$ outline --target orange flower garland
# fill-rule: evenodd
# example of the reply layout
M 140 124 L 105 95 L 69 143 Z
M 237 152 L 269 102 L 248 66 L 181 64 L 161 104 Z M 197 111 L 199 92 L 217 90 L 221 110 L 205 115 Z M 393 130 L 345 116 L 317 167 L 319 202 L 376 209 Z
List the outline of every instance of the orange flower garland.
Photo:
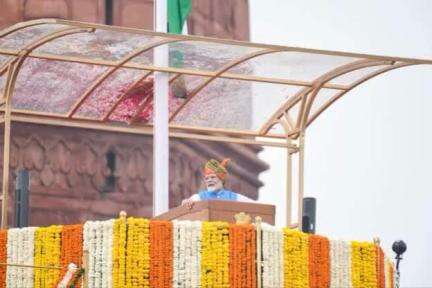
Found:
M 7 261 L 7 230 L 0 230 L 0 262 L 2 263 L 6 263 Z M 6 272 L 7 266 L 4 265 L 0 265 L 0 288 L 5 288 L 6 286 Z
M 82 223 L 77 225 L 67 225 L 63 227 L 61 238 L 61 265 L 63 268 L 61 272 L 61 278 L 63 278 L 67 271 L 68 265 L 71 263 L 73 263 L 79 267 L 82 265 L 83 245 L 83 227 Z M 80 288 L 80 283 L 77 283 L 76 288 Z
M 379 246 L 376 247 L 377 259 L 377 266 L 376 264 L 377 274 L 378 288 L 385 288 L 385 278 L 384 257 L 384 253 L 381 247 Z
M 231 224 L 229 227 L 229 236 L 230 242 L 229 246 L 230 250 L 230 261 L 229 265 L 230 271 L 230 288 L 241 288 L 243 287 L 256 288 L 256 236 L 254 227 L 251 225 L 237 225 Z
M 173 275 L 172 271 L 173 267 L 173 229 L 172 222 L 166 221 L 151 221 L 150 224 L 150 286 L 153 287 L 163 288 L 165 287 L 169 288 L 172 284 Z
M 316 235 L 311 235 L 309 238 L 309 280 L 310 288 L 318 288 L 329 287 L 330 283 L 330 277 L 329 240 L 324 237 Z

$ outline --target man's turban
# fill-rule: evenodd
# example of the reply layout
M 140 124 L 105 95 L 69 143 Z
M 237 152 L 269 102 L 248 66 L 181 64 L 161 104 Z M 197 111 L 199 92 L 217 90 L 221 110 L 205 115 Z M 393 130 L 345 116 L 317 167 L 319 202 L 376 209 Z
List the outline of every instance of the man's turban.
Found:
M 223 160 L 219 163 L 217 160 L 211 159 L 206 164 L 204 168 L 204 175 L 215 174 L 223 181 L 225 181 L 228 172 L 227 171 L 226 167 L 230 159 L 225 159 Z

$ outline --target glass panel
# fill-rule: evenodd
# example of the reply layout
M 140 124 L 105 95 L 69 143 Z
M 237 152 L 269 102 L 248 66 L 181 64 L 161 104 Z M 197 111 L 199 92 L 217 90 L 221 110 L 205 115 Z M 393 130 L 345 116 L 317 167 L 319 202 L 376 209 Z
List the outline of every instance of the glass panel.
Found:
M 1 55 L 0 53 L 0 67 L 4 65 L 3 64 L 7 62 L 11 57 L 6 55 Z
M 65 36 L 50 42 L 36 50 L 38 52 L 60 55 L 83 57 L 94 59 L 109 60 L 118 60 L 126 56 L 139 47 L 142 47 L 151 43 L 162 40 L 164 38 L 149 35 L 128 33 L 124 32 L 112 31 L 102 29 L 98 29 L 94 32 L 84 33 L 79 33 Z M 151 63 L 151 60 L 145 59 L 145 63 Z
M 206 81 L 208 77 L 195 76 L 187 75 L 183 75 L 178 78 L 170 85 L 170 89 L 171 89 L 173 94 L 170 100 L 170 116 L 183 104 L 187 97 L 189 95 L 200 85 Z
M 9 49 L 14 49 L 18 50 L 44 36 L 54 32 L 57 30 L 68 27 L 66 25 L 56 24 L 42 24 L 40 25 L 32 26 L 25 28 L 23 28 L 4 37 L 0 38 L 0 48 Z
M 124 94 L 140 76 L 145 75 L 147 71 L 132 69 L 121 68 L 116 71 L 101 83 L 83 103 L 74 116 L 89 117 L 98 119 L 104 116 L 116 102 L 116 100 Z M 91 86 L 94 83 L 90 83 Z
M 4 92 L 6 79 L 6 74 L 3 75 L 5 76 L 0 76 L 0 97 L 3 97 L 3 94 L 5 91 Z
M 325 55 L 297 52 L 279 52 L 270 54 L 262 55 L 247 61 L 229 70 L 228 72 L 233 73 L 246 74 L 264 77 L 280 78 L 284 79 L 306 81 L 311 81 L 340 66 L 359 60 L 358 58 Z
M 0 76 L 0 97 L 2 97 L 4 92 L 4 87 L 7 76 L 7 70 L 2 74 Z M 1 67 L 12 57 L 4 55 L 0 55 L 0 67 Z
M 348 73 L 343 75 L 336 78 L 331 81 L 332 84 L 350 85 L 352 84 L 356 81 L 359 80 L 364 77 L 377 71 L 386 67 L 390 67 L 390 65 L 380 65 L 378 66 L 374 66 L 365 68 Z
M 20 71 L 18 76 L 12 101 L 13 108 L 44 112 L 59 113 L 63 114 L 68 111 L 79 97 L 92 82 L 102 73 L 107 69 L 104 67 L 84 64 L 29 58 L 24 63 Z
M 181 68 L 197 70 L 202 70 L 215 71 L 219 69 L 229 62 L 238 59 L 238 58 L 253 52 L 260 50 L 261 49 L 255 48 L 222 44 L 199 41 L 184 41 L 180 42 L 170 43 L 154 49 L 166 49 L 168 46 L 169 56 L 169 67 Z M 154 50 L 147 52 L 133 60 L 133 62 L 144 64 L 151 64 L 152 62 Z
M 317 95 L 312 105 L 311 110 L 309 114 L 309 118 L 323 106 L 328 101 L 337 94 L 343 92 L 339 90 L 329 89 L 321 89 Z
M 174 120 L 174 124 L 192 126 L 233 129 L 250 130 L 257 130 L 272 116 L 275 110 L 289 97 L 295 94 L 301 88 L 293 86 L 256 82 L 221 79 L 217 79 L 204 89 L 181 110 Z
M 124 121 L 129 122 L 136 113 L 138 109 L 142 109 L 137 120 L 143 123 L 149 123 L 153 122 L 153 76 L 149 77 L 150 83 L 148 83 L 140 89 L 135 89 L 130 91 L 124 101 L 123 100 L 113 113 L 109 120 L 118 121 Z M 186 95 L 190 94 L 205 78 L 194 76 L 183 75 L 175 78 L 175 80 L 171 81 L 169 95 L 169 112 L 171 116 L 176 111 L 179 106 L 183 103 L 186 98 Z M 170 74 L 170 79 L 174 79 L 175 75 Z

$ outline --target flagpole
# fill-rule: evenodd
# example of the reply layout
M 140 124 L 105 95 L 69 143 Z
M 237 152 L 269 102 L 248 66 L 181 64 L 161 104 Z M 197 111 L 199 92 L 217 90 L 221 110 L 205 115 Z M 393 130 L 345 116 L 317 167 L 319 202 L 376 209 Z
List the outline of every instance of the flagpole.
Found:
M 168 92 L 169 94 L 168 80 L 169 74 L 161 72 L 154 72 L 154 102 L 153 145 L 153 217 L 169 210 L 169 140 L 168 121 L 169 117 L 168 108 Z M 154 29 L 158 32 L 167 32 L 167 0 L 154 0 Z M 156 48 L 154 52 L 154 62 L 155 66 L 160 66 L 164 67 L 168 66 L 168 48 L 166 44 Z

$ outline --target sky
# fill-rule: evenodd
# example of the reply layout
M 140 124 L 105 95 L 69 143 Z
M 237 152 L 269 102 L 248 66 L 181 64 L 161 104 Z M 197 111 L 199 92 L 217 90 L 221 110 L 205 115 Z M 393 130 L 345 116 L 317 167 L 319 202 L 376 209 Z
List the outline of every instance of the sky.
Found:
M 430 128 L 432 121 L 432 66 L 414 66 L 393 71 L 369 81 L 353 90 L 319 117 L 306 133 L 305 195 L 318 198 L 317 221 L 317 232 L 330 237 L 361 240 L 370 240 L 377 235 L 381 238 L 383 247 L 392 257 L 391 244 L 398 239 L 403 239 L 409 246 L 401 265 L 402 287 L 432 287 L 432 223 L 432 189 L 430 183 L 432 176 L 432 132 Z M 432 0 L 364 0 L 360 1 L 348 0 L 250 0 L 251 41 L 255 42 L 384 55 L 432 59 Z M 277 148 L 266 148 L 260 157 L 271 164 L 271 169 L 261 176 L 266 185 L 260 190 L 260 201 L 277 204 L 277 225 L 284 225 L 285 195 L 285 152 Z M 256 112 L 263 102 L 259 99 L 254 102 Z

